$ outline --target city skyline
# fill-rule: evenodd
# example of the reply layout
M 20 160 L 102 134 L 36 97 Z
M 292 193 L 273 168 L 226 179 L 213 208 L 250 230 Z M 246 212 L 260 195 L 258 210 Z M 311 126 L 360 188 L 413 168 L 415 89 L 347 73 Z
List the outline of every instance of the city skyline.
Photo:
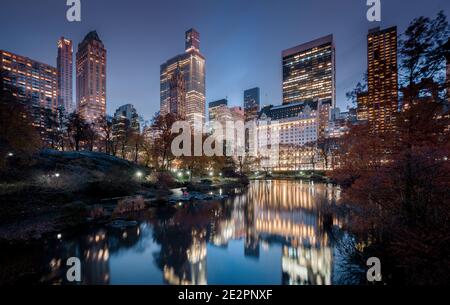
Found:
M 339 5 L 324 0 L 322 4 L 341 13 L 333 15 L 327 12 L 321 22 L 311 19 L 321 8 L 312 1 L 295 1 L 292 6 L 300 8 L 297 12 L 298 18 L 281 18 L 282 10 L 274 7 L 275 3 L 266 1 L 260 5 L 255 1 L 218 3 L 213 6 L 203 1 L 194 1 L 190 7 L 199 9 L 190 16 L 182 16 L 170 27 L 162 27 L 162 17 L 156 17 L 157 13 L 176 6 L 181 12 L 186 4 L 175 1 L 168 3 L 145 3 L 135 0 L 142 13 L 130 7 L 125 14 L 121 3 L 108 3 L 108 14 L 102 14 L 103 0 L 92 3 L 83 3 L 82 22 L 69 23 L 65 18 L 66 4 L 45 2 L 38 4 L 21 1 L 5 4 L 1 17 L 0 28 L 5 28 L 4 24 L 21 14 L 25 18 L 39 7 L 45 7 L 44 14 L 49 21 L 44 24 L 28 20 L 12 31 L 0 31 L 1 48 L 56 67 L 56 55 L 54 45 L 59 37 L 64 36 L 78 44 L 89 31 L 97 30 L 108 50 L 108 92 L 107 113 L 111 115 L 118 106 L 128 103 L 135 105 L 139 114 L 148 120 L 159 108 L 159 65 L 175 54 L 182 53 L 183 45 L 180 41 L 184 32 L 191 27 L 196 28 L 202 35 L 202 51 L 207 59 L 206 68 L 206 103 L 227 97 L 231 106 L 243 106 L 242 91 L 256 86 L 261 88 L 261 106 L 270 104 L 279 105 L 282 101 L 282 75 L 280 66 L 282 50 L 316 39 L 325 35 L 333 34 L 336 45 L 336 79 L 337 93 L 336 106 L 345 109 L 349 104 L 344 95 L 360 80 L 367 66 L 366 52 L 366 36 L 369 29 L 378 26 L 382 28 L 397 26 L 400 34 L 411 19 L 419 15 L 433 16 L 442 8 L 448 13 L 450 5 L 442 1 L 431 1 L 425 8 L 417 1 L 410 2 L 408 6 L 398 3 L 383 3 L 382 22 L 368 22 L 365 15 L 367 7 L 364 0 Z M 120 28 L 113 24 L 116 19 L 125 18 L 130 14 L 136 16 Z M 157 31 L 151 40 L 141 35 L 153 26 Z M 224 30 L 223 25 L 232 21 L 237 22 L 237 26 Z M 31 27 L 38 33 L 31 38 L 27 33 Z M 145 47 L 134 48 L 128 46 L 141 42 Z M 152 21 L 144 21 L 149 19 L 146 13 L 156 16 Z M 141 59 L 143 63 L 138 66 L 132 63 Z M 274 21 L 264 26 L 267 17 Z M 394 13 L 401 9 L 402 17 Z M 136 35 L 128 35 L 131 30 Z M 41 42 L 35 44 L 37 37 Z M 261 50 L 254 53 L 255 48 Z

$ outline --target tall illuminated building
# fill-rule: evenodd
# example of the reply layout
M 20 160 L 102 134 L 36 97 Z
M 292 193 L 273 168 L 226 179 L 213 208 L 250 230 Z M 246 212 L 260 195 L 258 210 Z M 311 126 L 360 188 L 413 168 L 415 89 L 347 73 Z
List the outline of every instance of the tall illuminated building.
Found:
M 54 112 L 57 108 L 57 68 L 14 53 L 0 50 L 0 72 L 5 75 L 2 76 L 3 84 L 0 84 L 0 90 L 9 88 L 13 88 L 13 94 L 17 99 L 25 104 L 29 110 L 33 118 L 33 125 L 37 127 L 45 127 L 46 115 L 50 112 Z
M 76 56 L 76 72 L 77 106 L 77 110 L 82 117 L 91 123 L 100 117 L 105 115 L 106 111 L 106 50 L 96 31 L 91 31 L 86 36 L 82 42 L 78 46 L 78 50 Z
M 66 112 L 70 113 L 74 110 L 73 103 L 73 45 L 72 41 L 61 37 L 58 41 L 57 45 L 58 49 L 57 62 L 57 72 L 58 80 L 57 84 L 58 88 L 58 107 L 64 107 Z
M 57 72 L 56 68 L 50 65 L 39 62 L 32 59 L 9 52 L 0 50 L 0 70 L 6 73 L 3 86 L 10 86 L 17 89 L 16 97 L 20 100 L 25 101 L 29 101 L 33 106 L 37 106 L 54 110 L 57 108 Z
M 248 121 L 256 118 L 260 109 L 260 90 L 259 86 L 254 88 L 250 89 L 244 91 L 244 105 L 245 117 L 245 121 Z
M 178 114 L 184 117 L 192 124 L 197 120 L 203 123 L 205 119 L 205 58 L 200 52 L 200 37 L 198 32 L 194 29 L 190 29 L 185 34 L 185 52 L 170 59 L 161 65 L 160 70 L 160 113 L 163 115 L 172 112 L 176 109 Z M 184 107 L 179 107 L 174 104 L 173 96 L 176 96 L 178 101 L 184 102 Z M 179 84 L 174 86 L 181 78 L 184 83 L 184 87 Z M 174 76 L 179 72 L 181 76 Z
M 357 95 L 357 120 L 360 121 L 367 121 L 368 119 L 368 92 L 362 92 Z
M 168 104 L 170 113 L 174 113 L 185 117 L 186 111 L 186 92 L 185 83 L 182 71 L 177 67 L 171 77 L 169 81 L 169 102 Z
M 331 108 L 335 107 L 336 94 L 335 89 L 335 48 L 333 35 L 329 35 L 310 42 L 293 47 L 282 52 L 283 97 L 283 104 L 288 104 L 314 100 L 332 100 Z
M 397 54 L 397 28 L 393 27 L 382 30 L 378 27 L 370 30 L 367 37 L 368 45 L 368 86 L 367 109 L 367 118 L 373 132 L 378 133 L 382 133 L 393 129 L 394 116 L 398 109 L 398 77 Z

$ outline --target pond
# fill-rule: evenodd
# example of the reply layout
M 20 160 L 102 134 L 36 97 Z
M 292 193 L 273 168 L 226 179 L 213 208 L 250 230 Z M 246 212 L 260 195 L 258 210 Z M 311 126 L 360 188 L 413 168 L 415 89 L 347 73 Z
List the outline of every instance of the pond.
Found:
M 73 234 L 62 233 L 44 242 L 37 252 L 29 255 L 17 255 L 17 259 L 24 257 L 28 264 L 38 265 L 32 270 L 37 270 L 33 281 L 46 284 L 66 283 L 66 262 L 69 257 L 78 257 L 81 261 L 81 276 L 83 284 L 284 284 L 288 285 L 303 284 L 338 284 L 341 273 L 338 262 L 342 259 L 336 238 L 330 232 L 341 232 L 342 220 L 336 217 L 327 217 L 322 208 L 339 199 L 340 190 L 332 185 L 301 181 L 274 180 L 270 181 L 252 181 L 247 189 L 236 190 L 236 194 L 221 201 L 210 201 L 185 204 L 169 211 L 153 210 L 138 216 L 137 221 L 126 227 L 98 226 Z

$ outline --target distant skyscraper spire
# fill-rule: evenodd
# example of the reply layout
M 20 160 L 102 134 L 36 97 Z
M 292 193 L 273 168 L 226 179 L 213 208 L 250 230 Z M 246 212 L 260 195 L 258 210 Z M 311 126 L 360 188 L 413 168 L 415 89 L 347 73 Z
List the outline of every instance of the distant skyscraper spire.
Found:
M 200 49 L 200 34 L 195 29 L 191 28 L 190 30 L 186 31 L 185 35 L 186 35 L 185 47 L 186 51 L 190 50 L 192 48 L 196 49 L 198 52 Z

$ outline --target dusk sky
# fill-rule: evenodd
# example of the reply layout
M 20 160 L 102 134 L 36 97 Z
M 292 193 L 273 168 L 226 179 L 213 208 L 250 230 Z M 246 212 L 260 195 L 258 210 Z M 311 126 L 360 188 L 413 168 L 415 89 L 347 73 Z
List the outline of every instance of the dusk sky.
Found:
M 200 32 L 201 52 L 206 56 L 206 102 L 228 97 L 230 105 L 243 105 L 243 90 L 256 86 L 261 87 L 262 104 L 281 104 L 281 50 L 333 33 L 336 45 L 337 95 L 337 105 L 344 111 L 348 104 L 344 95 L 361 79 L 366 67 L 366 37 L 368 29 L 378 26 L 387 27 L 397 25 L 400 34 L 414 17 L 422 16 L 435 17 L 440 9 L 450 16 L 450 0 L 382 0 L 382 23 L 368 22 L 366 18 L 366 0 L 168 0 L 162 1 L 150 0 L 82 0 L 82 22 L 68 22 L 66 18 L 66 0 L 0 0 L 0 48 L 56 66 L 56 41 L 62 35 L 74 41 L 74 54 L 78 44 L 89 31 L 96 29 L 107 50 L 107 112 L 111 115 L 118 106 L 128 103 L 134 104 L 144 119 L 149 119 L 159 108 L 159 79 L 160 65 L 168 59 L 184 51 L 184 32 L 193 26 Z

